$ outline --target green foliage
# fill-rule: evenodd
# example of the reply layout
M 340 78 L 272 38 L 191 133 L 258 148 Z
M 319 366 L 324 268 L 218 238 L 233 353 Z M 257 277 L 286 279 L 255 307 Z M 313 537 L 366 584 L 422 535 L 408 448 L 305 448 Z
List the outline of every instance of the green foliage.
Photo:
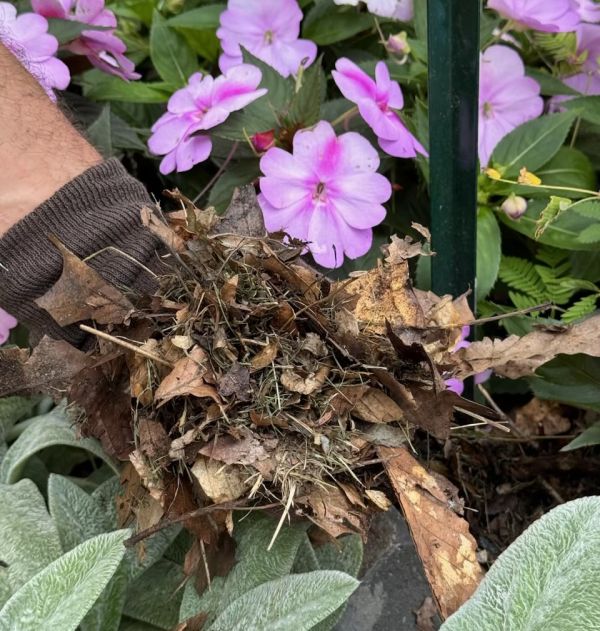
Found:
M 156 70 L 162 79 L 174 89 L 186 85 L 188 79 L 198 68 L 196 55 L 182 36 L 173 29 L 169 25 L 159 12 L 155 10 L 150 33 L 150 56 Z
M 319 0 L 307 13 L 303 23 L 302 36 L 313 41 L 319 45 L 329 45 L 352 37 L 365 30 L 374 28 L 374 22 L 372 16 L 367 13 L 358 13 L 353 9 L 335 5 L 332 0 Z
M 37 631 L 42 628 L 74 631 L 110 580 L 114 574 L 125 552 L 123 542 L 129 533 L 126 529 L 99 535 L 83 543 L 48 565 L 15 593 L 7 602 L 0 613 L 0 629 L 8 631 Z
M 521 631 L 571 631 L 600 628 L 600 588 L 599 571 L 600 529 L 600 497 L 587 497 L 563 504 L 543 516 L 530 527 L 497 559 L 473 597 L 442 625 L 442 631 L 496 631 L 500 629 L 517 629 Z
M 526 167 L 530 171 L 534 171 L 542 166 L 556 154 L 564 142 L 576 116 L 572 111 L 545 116 L 522 124 L 503 138 L 494 150 L 492 157 L 492 162 L 506 178 L 516 177 L 522 167 Z
M 488 294 L 494 285 L 498 275 L 501 257 L 501 236 L 499 227 L 496 219 L 492 211 L 488 208 L 479 208 L 477 220 L 477 272 L 476 299 L 478 302 L 484 299 Z
M 585 430 L 576 438 L 567 445 L 560 451 L 570 451 L 585 447 L 600 445 L 600 423 L 596 423 Z
M 219 16 L 225 8 L 225 4 L 217 3 L 219 4 L 210 4 L 198 7 L 182 13 L 168 19 L 167 24 L 171 27 L 182 27 L 186 29 L 198 30 L 215 29 L 219 26 Z
M 223 610 L 213 624 L 208 627 L 208 631 L 245 631 L 249 629 L 268 629 L 272 631 L 287 631 L 291 629 L 301 631 L 310 629 L 337 609 L 352 593 L 358 585 L 358 581 L 345 573 L 334 571 L 316 571 L 303 574 L 288 576 L 259 585 L 236 600 Z

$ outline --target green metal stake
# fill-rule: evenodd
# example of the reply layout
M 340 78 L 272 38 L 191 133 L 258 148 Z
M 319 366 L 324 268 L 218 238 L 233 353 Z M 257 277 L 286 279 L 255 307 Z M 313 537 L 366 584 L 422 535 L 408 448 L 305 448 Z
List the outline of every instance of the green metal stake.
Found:
M 473 306 L 476 271 L 476 224 L 477 202 L 477 144 L 480 0 L 428 0 L 429 114 L 430 144 L 430 180 L 432 247 L 436 254 L 432 259 L 432 290 L 438 294 L 449 293 L 456 296 L 471 288 L 471 302 Z

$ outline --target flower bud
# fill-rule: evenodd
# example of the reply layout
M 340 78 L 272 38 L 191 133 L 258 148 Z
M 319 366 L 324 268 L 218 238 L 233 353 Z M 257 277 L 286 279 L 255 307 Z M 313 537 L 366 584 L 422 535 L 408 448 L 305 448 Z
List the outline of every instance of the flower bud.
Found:
M 533 173 L 528 171 L 526 167 L 522 167 L 520 171 L 517 179 L 518 183 L 528 185 L 534 186 L 538 186 L 542 184 L 542 180 L 537 176 Z
M 255 150 L 260 153 L 264 152 L 271 148 L 275 143 L 275 139 L 274 130 L 268 130 L 270 131 L 261 132 L 254 134 L 251 138 L 252 144 Z
M 501 206 L 501 209 L 510 219 L 517 220 L 527 211 L 527 202 L 524 198 L 513 193 L 505 199 Z
M 389 36 L 385 45 L 386 49 L 392 54 L 403 59 L 410 53 L 411 49 L 407 39 L 407 33 L 403 31 L 397 34 Z

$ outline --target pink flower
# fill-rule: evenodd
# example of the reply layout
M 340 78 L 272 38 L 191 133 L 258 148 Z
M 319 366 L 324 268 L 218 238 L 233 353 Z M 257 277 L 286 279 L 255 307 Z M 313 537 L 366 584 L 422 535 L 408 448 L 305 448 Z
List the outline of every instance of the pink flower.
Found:
M 403 108 L 403 96 L 399 84 L 390 80 L 388 68 L 382 60 L 376 64 L 376 82 L 355 64 L 346 58 L 341 58 L 336 63 L 336 69 L 332 73 L 335 82 L 345 98 L 357 104 L 360 114 L 373 130 L 377 136 L 380 147 L 387 153 L 396 157 L 410 158 L 415 157 L 417 153 L 427 156 L 427 152 L 414 136 L 406 129 L 396 111 Z
M 540 86 L 536 81 L 524 75 L 524 66 L 519 54 L 510 48 L 500 45 L 495 45 L 488 48 L 481 56 L 479 95 L 479 156 L 481 167 L 487 166 L 491 155 L 498 142 L 511 131 L 523 123 L 539 116 L 543 110 L 543 101 L 540 95 Z
M 261 158 L 260 167 L 265 176 L 260 179 L 261 192 L 258 198 L 268 231 L 284 231 L 290 236 L 305 242 L 317 263 L 329 269 L 342 266 L 344 254 L 350 258 L 356 258 L 368 252 L 372 243 L 372 228 L 384 219 L 387 210 L 381 205 L 391 197 L 390 182 L 376 171 L 380 163 L 377 152 L 365 138 L 353 131 L 337 137 L 330 123 L 321 120 L 312 130 L 299 130 L 293 138 L 293 154 L 278 148 L 272 148 Z
M 567 32 L 574 31 L 580 22 L 576 0 L 488 0 L 488 8 L 494 9 L 504 17 L 515 22 L 520 26 L 546 32 Z
M 152 153 L 165 156 L 160 165 L 160 173 L 167 174 L 175 170 L 180 172 L 189 170 L 196 164 L 207 159 L 212 149 L 212 142 L 209 135 L 201 133 L 224 122 L 232 112 L 239 110 L 266 93 L 267 89 L 256 89 L 262 78 L 259 68 L 243 63 L 215 79 L 210 74 L 203 77 L 201 73 L 194 73 L 190 78 L 186 87 L 178 90 L 169 98 L 168 111 L 160 117 L 152 127 L 153 135 L 149 138 L 148 145 Z
M 10 329 L 14 328 L 17 324 L 17 320 L 1 308 L 0 309 L 0 345 L 4 344 L 8 340 Z
M 413 9 L 413 0 L 365 0 L 369 12 L 378 16 L 391 18 L 406 22 L 412 20 L 414 12 Z M 358 4 L 358 0 L 334 0 L 335 4 L 342 5 L 350 5 L 355 6 Z
M 222 72 L 242 63 L 243 59 L 241 47 L 245 48 L 252 54 L 274 68 L 283 76 L 296 75 L 301 65 L 307 67 L 315 60 L 317 48 L 313 41 L 299 39 L 300 25 L 303 15 L 296 0 L 228 0 L 227 9 L 220 15 L 220 28 L 216 31 L 224 51 L 219 60 L 219 66 Z
M 461 334 L 459 340 L 451 351 L 454 353 L 461 349 L 469 347 L 471 343 L 467 340 L 470 334 L 470 326 L 466 325 L 461 328 Z M 462 395 L 464 391 L 464 383 L 462 380 L 455 378 L 452 378 L 444 380 L 447 389 L 452 391 L 459 395 Z M 491 377 L 493 371 L 489 369 L 474 375 L 474 381 L 476 385 L 483 383 Z
M 46 19 L 33 13 L 24 13 L 18 16 L 15 7 L 10 3 L 0 1 L 0 40 L 6 47 L 35 78 L 40 84 L 52 100 L 57 100 L 52 89 L 64 89 L 68 86 L 70 79 L 70 74 L 66 65 L 55 57 L 58 46 L 58 42 L 55 37 L 47 33 L 48 24 Z
M 576 0 L 578 7 L 578 12 L 582 21 L 587 22 L 600 22 L 600 5 L 594 0 Z
M 141 75 L 134 71 L 134 63 L 125 56 L 126 44 L 113 34 L 118 22 L 113 12 L 105 8 L 103 0 L 31 0 L 32 7 L 36 13 L 49 18 L 57 18 L 74 21 L 95 26 L 108 27 L 108 30 L 84 30 L 78 38 L 68 44 L 66 48 L 75 54 L 86 56 L 92 64 L 104 72 L 118 76 L 124 79 L 138 79 Z

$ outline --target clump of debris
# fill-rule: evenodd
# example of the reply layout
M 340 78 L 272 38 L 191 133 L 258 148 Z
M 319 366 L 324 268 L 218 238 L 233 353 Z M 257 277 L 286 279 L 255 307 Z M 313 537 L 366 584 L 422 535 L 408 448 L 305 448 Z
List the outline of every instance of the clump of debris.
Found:
M 77 324 L 98 342 L 88 353 L 45 337 L 31 354 L 15 348 L 2 353 L 0 365 L 5 391 L 45 389 L 65 396 L 80 413 L 82 433 L 99 438 L 108 454 L 127 463 L 123 471 L 124 494 L 119 503 L 123 523 L 136 518 L 137 541 L 169 524 L 181 522 L 204 544 L 215 544 L 233 528 L 232 510 L 273 509 L 282 525 L 287 518 L 304 517 L 332 538 L 350 532 L 366 533 L 369 513 L 389 507 L 384 471 L 406 515 L 443 614 L 452 611 L 475 587 L 481 575 L 456 488 L 441 476 L 426 471 L 412 455 L 411 437 L 419 428 L 442 440 L 448 438 L 456 412 L 500 428 L 498 412 L 459 396 L 445 387 L 445 379 L 456 375 L 463 378 L 492 366 L 508 376 L 525 364 L 534 371 L 545 341 L 534 336 L 561 336 L 541 330 L 507 344 L 487 339 L 455 353 L 462 327 L 475 322 L 465 297 L 438 297 L 411 287 L 407 259 L 422 253 L 421 244 L 393 237 L 375 268 L 334 283 L 301 260 L 304 245 L 282 234 L 266 235 L 252 188 L 239 190 L 225 219 L 198 208 L 176 190 L 169 194 L 180 209 L 168 213 L 145 207 L 141 220 L 166 244 L 154 294 L 144 295 L 108 285 L 94 270 L 56 241 L 65 261 L 62 276 L 51 290 L 37 302 L 62 326 Z M 444 570 L 444 557 L 457 569 L 452 578 Z M 562 346 L 577 346 L 569 332 L 564 334 Z M 415 226 L 427 239 L 426 229 Z

